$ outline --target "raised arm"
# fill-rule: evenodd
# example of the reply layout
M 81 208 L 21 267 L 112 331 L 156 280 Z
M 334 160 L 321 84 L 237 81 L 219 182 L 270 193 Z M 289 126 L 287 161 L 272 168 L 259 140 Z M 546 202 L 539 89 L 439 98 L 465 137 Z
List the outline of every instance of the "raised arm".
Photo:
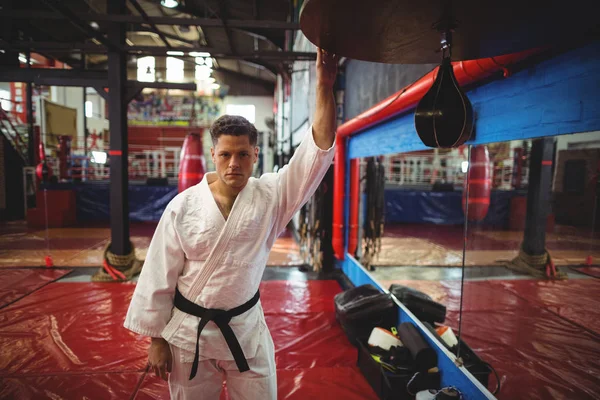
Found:
M 330 148 L 333 144 L 335 136 L 336 124 L 336 113 L 333 86 L 335 82 L 337 71 L 337 57 L 319 48 L 317 53 L 316 70 L 317 81 L 316 90 L 316 106 L 313 125 L 314 140 L 319 148 L 325 150 Z
M 317 59 L 316 72 L 317 78 L 316 101 L 316 107 L 313 124 L 296 150 L 288 165 L 279 170 L 276 176 L 278 195 L 278 216 L 276 226 L 276 233 L 281 232 L 293 216 L 302 206 L 313 195 L 331 164 L 334 154 L 333 148 L 336 128 L 335 123 L 335 105 L 333 89 L 337 71 L 337 58 L 319 49 Z

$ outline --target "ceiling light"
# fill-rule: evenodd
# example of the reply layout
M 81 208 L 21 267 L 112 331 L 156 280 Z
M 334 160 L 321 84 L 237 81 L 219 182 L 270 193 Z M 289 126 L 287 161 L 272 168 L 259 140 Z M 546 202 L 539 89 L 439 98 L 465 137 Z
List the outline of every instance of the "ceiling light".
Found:
M 188 52 L 189 56 L 196 57 L 210 57 L 210 53 L 206 52 L 197 52 L 193 51 L 195 52 Z
M 97 30 L 98 28 L 99 30 L 99 26 L 97 22 L 93 21 L 92 22 L 91 20 L 90 25 L 92 28 Z
M 179 4 L 180 3 L 176 0 L 161 0 L 161 4 L 163 7 L 170 8 L 176 8 Z
M 220 85 L 218 83 L 214 83 L 212 84 L 211 85 L 211 89 L 216 90 L 220 88 Z
M 179 56 L 183 56 L 184 54 L 184 52 L 182 51 L 167 51 L 166 55 Z

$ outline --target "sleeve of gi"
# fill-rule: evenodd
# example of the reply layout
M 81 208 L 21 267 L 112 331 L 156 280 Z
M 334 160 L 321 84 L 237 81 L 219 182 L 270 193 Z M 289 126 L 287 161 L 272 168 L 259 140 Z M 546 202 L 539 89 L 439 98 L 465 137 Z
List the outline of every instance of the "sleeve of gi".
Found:
M 289 163 L 277 172 L 278 212 L 277 223 L 276 228 L 278 233 L 284 230 L 286 226 L 293 216 L 309 199 L 314 193 L 321 182 L 332 162 L 334 155 L 335 142 L 329 149 L 325 150 L 318 147 L 314 141 L 312 125 L 296 150 Z
M 127 329 L 145 336 L 160 337 L 162 331 L 170 319 L 173 306 L 173 300 L 178 278 L 181 274 L 184 266 L 185 256 L 176 227 L 177 214 L 170 203 L 167 207 L 160 220 L 150 244 L 142 271 L 135 289 L 124 324 Z

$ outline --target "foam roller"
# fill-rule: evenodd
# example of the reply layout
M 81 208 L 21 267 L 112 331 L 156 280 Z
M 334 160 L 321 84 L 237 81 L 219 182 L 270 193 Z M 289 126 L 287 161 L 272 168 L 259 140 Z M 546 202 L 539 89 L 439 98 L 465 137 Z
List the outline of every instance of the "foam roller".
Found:
M 400 339 L 406 348 L 408 348 L 415 362 L 417 370 L 420 372 L 425 372 L 432 368 L 437 367 L 437 354 L 425 341 L 420 333 L 412 323 L 408 322 L 404 322 L 398 326 L 398 332 Z

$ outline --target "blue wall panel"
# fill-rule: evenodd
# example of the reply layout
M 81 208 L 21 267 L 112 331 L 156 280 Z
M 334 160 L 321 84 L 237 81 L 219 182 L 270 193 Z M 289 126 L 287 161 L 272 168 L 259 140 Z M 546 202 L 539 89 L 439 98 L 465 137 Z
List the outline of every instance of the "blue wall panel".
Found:
M 480 144 L 600 130 L 600 43 L 593 43 L 585 47 L 562 54 L 521 71 L 506 79 L 500 79 L 467 91 L 475 112 L 474 138 L 466 143 Z M 412 111 L 370 128 L 350 139 L 348 157 L 353 158 L 414 151 L 428 149 L 421 142 L 414 128 L 414 111 Z

